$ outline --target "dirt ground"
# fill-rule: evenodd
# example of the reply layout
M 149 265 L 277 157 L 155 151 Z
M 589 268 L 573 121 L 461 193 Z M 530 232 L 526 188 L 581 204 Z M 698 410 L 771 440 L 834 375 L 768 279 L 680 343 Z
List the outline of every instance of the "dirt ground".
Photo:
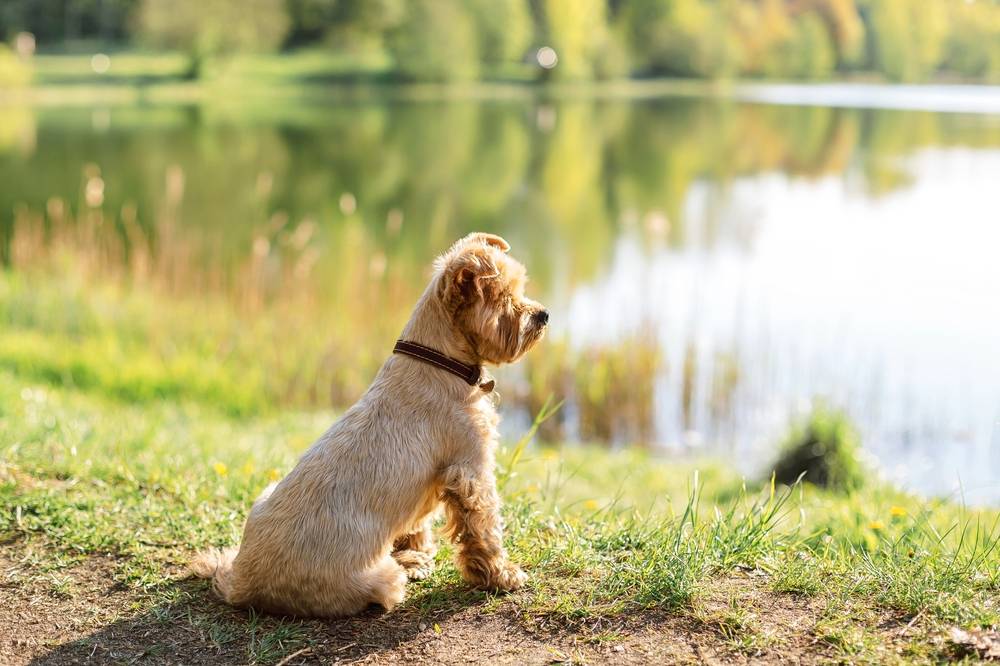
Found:
M 0 553 L 0 664 L 90 664 L 119 663 L 240 664 L 253 660 L 284 665 L 326 663 L 648 664 L 812 663 L 843 660 L 843 655 L 815 632 L 821 612 L 816 599 L 773 593 L 753 575 L 729 578 L 701 596 L 696 611 L 646 612 L 621 617 L 589 619 L 575 624 L 543 617 L 522 617 L 509 605 L 487 611 L 479 604 L 423 614 L 414 609 L 382 614 L 374 610 L 354 619 L 295 623 L 294 643 L 282 643 L 280 628 L 289 620 L 255 617 L 219 604 L 200 581 L 178 581 L 184 602 L 151 606 L 140 594 L 113 580 L 114 559 L 94 557 L 54 574 L 32 575 L 30 562 L 9 549 Z M 889 623 L 883 630 L 885 656 L 892 660 L 905 628 Z M 734 609 L 749 611 L 753 626 L 733 621 Z M 255 622 L 259 632 L 246 632 L 246 626 Z

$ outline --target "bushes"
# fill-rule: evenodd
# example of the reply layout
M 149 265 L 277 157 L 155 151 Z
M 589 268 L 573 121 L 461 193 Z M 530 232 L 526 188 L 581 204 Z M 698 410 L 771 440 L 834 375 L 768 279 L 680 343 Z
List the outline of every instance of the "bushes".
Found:
M 544 18 L 543 25 L 545 43 L 557 51 L 558 65 L 550 71 L 553 78 L 568 80 L 591 79 L 595 76 L 602 49 L 608 40 L 608 26 L 605 0 L 542 0 Z
M 771 51 L 765 70 L 767 74 L 781 78 L 820 79 L 828 78 L 833 72 L 836 64 L 836 53 L 834 45 L 819 15 L 809 12 L 797 19 L 791 27 L 788 36 L 780 41 Z
M 996 81 L 1000 80 L 1000 10 L 982 3 L 959 3 L 953 7 L 950 17 L 951 26 L 945 46 L 944 65 L 945 69 L 965 77 L 981 78 Z
M 282 44 L 290 26 L 290 22 L 283 0 L 252 0 L 246 4 L 229 0 L 206 1 L 200 0 L 143 0 L 137 15 L 140 34 L 143 40 L 157 47 L 177 49 L 187 52 L 191 58 L 191 77 L 201 76 L 205 61 L 209 58 L 236 52 L 274 51 Z
M 896 81 L 914 81 L 926 79 L 939 68 L 948 27 L 943 3 L 938 2 L 926 2 L 914 3 L 909 0 L 869 0 L 865 3 L 868 32 L 868 66 Z
M 472 15 L 456 0 L 414 0 L 409 3 L 401 23 L 390 35 L 388 47 L 395 60 L 396 70 L 403 78 L 437 81 L 459 81 L 476 79 L 479 73 L 479 61 L 475 25 Z
M 184 49 L 192 55 L 192 75 L 209 59 L 231 52 L 269 50 L 323 43 L 357 64 L 359 54 L 384 56 L 387 49 L 396 59 L 396 74 L 410 80 L 457 81 L 486 76 L 575 80 L 651 75 L 713 78 L 744 75 L 824 79 L 834 72 L 871 71 L 897 81 L 922 81 L 941 73 L 988 79 L 1000 78 L 1000 5 L 992 0 L 608 0 L 140 0 L 5 0 L 5 11 L 0 11 L 0 39 L 24 31 L 35 33 L 43 47 L 79 38 L 121 41 L 136 39 L 161 47 Z M 531 63 L 527 54 L 546 44 L 558 54 L 558 65 L 548 70 Z M 36 12 L 39 2 L 49 9 Z
M 710 7 L 700 0 L 679 0 L 675 2 L 660 0 L 638 0 L 625 8 L 623 17 L 634 60 L 640 72 L 655 75 L 704 76 L 718 76 L 726 72 L 728 59 L 722 49 L 728 36 L 722 31 L 726 27 L 717 22 L 720 16 L 713 15 Z
M 4 44 L 0 41 L 0 90 L 7 88 L 13 88 L 26 85 L 30 80 L 31 76 L 31 72 L 28 66 L 21 62 L 15 54 Z
M 533 414 L 540 412 L 551 397 L 567 403 L 563 411 L 540 426 L 541 439 L 550 443 L 564 441 L 570 432 L 582 441 L 606 443 L 612 445 L 647 445 L 655 441 L 656 411 L 656 382 L 664 364 L 662 352 L 656 339 L 646 331 L 612 345 L 600 345 L 579 349 L 572 348 L 567 340 L 548 340 L 545 354 L 528 355 L 525 359 L 527 391 L 514 397 L 513 403 Z
M 494 66 L 520 61 L 532 45 L 534 28 L 531 13 L 525 0 L 471 0 L 470 9 L 475 19 L 479 45 L 479 57 L 483 64 Z
M 859 459 L 860 441 L 856 429 L 845 414 L 819 405 L 804 421 L 793 426 L 791 433 L 782 447 L 773 471 L 777 482 L 789 485 L 794 483 L 802 476 L 805 481 L 832 489 L 845 491 L 860 488 L 864 483 L 866 473 Z

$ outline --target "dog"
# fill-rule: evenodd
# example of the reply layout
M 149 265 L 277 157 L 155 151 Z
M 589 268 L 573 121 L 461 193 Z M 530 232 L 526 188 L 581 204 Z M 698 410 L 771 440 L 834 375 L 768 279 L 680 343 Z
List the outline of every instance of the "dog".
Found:
M 473 233 L 460 240 L 436 260 L 434 274 L 402 333 L 402 337 L 365 394 L 308 449 L 288 476 L 265 490 L 251 508 L 240 547 L 203 552 L 190 564 L 193 575 L 212 579 L 215 592 L 229 605 L 291 616 L 336 617 L 355 615 L 374 603 L 390 610 L 404 599 L 406 580 L 426 578 L 433 570 L 436 547 L 432 524 L 442 504 L 446 515 L 446 533 L 456 546 L 456 564 L 466 582 L 489 591 L 512 591 L 524 585 L 527 575 L 509 559 L 503 545 L 503 525 L 494 473 L 498 418 L 492 394 L 493 384 L 481 366 L 515 362 L 544 337 L 549 315 L 543 305 L 524 296 L 525 267 L 508 255 L 509 243 L 495 234 Z

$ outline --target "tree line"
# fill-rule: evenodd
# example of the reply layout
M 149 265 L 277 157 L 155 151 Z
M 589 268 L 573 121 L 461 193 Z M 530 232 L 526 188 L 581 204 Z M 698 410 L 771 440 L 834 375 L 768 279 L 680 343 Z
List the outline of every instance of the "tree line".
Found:
M 20 31 L 32 32 L 41 48 L 56 48 L 79 39 L 185 51 L 191 58 L 195 76 L 202 62 L 240 52 L 272 52 L 308 45 L 322 46 L 350 58 L 376 53 L 387 55 L 392 73 L 400 79 L 436 81 L 519 78 L 582 80 L 633 77 L 658 77 L 819 79 L 872 72 L 894 81 L 922 81 L 938 76 L 982 80 L 1000 80 L 1000 0 L 5 0 L 0 6 L 0 38 L 11 38 Z

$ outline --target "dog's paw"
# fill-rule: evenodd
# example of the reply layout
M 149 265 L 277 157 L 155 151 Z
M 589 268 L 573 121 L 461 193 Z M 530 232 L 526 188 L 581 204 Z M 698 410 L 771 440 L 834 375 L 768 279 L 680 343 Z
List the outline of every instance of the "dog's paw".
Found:
M 514 591 L 520 588 L 527 582 L 528 576 L 521 568 L 512 563 L 508 563 L 499 570 L 485 586 L 488 589 L 500 592 L 509 592 Z
M 411 580 L 423 580 L 431 576 L 434 570 L 434 563 L 433 559 L 431 559 L 421 564 L 413 565 L 406 568 L 407 577 Z
M 434 559 L 432 555 L 421 551 L 409 550 L 394 552 L 394 557 L 405 570 L 409 580 L 422 580 L 428 578 L 434 570 Z

